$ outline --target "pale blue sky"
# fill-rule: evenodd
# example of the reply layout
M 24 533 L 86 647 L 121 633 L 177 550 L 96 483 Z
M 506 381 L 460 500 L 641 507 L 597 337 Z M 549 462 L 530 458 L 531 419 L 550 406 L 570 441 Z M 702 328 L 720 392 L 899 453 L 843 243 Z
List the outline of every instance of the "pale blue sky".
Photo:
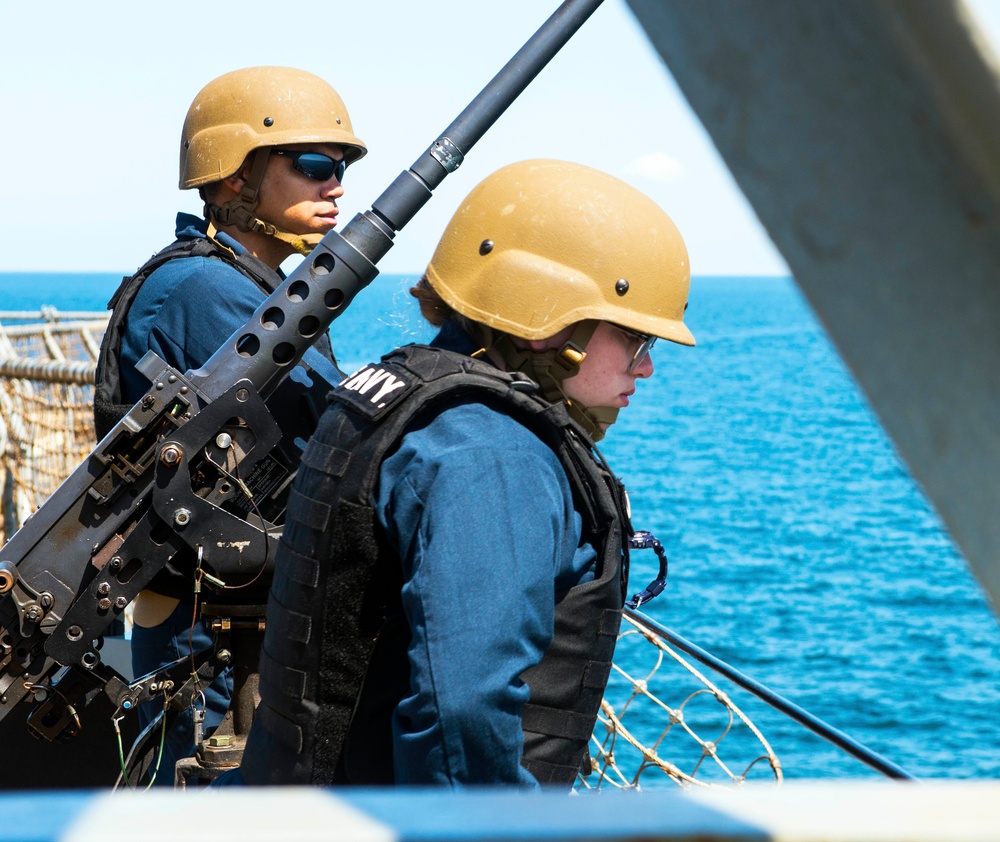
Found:
M 7 164 L 0 207 L 0 271 L 130 271 L 170 240 L 176 210 L 200 211 L 196 193 L 177 191 L 177 141 L 187 106 L 204 83 L 226 71 L 253 64 L 300 66 L 329 80 L 345 98 L 357 133 L 368 143 L 370 155 L 347 173 L 341 220 L 361 212 L 426 148 L 558 5 L 557 0 L 460 0 L 447 4 L 384 0 L 284 5 L 260 0 L 220 0 L 193 13 L 171 2 L 122 0 L 35 4 L 2 2 L 5 39 L 0 65 L 4 128 L 2 146 Z M 785 265 L 622 0 L 607 0 L 470 154 L 460 170 L 449 177 L 379 265 L 383 272 L 420 273 L 455 206 L 479 179 L 510 161 L 534 157 L 566 158 L 606 170 L 648 193 L 672 215 L 687 241 L 695 274 L 787 274 Z M 972 4 L 996 30 L 999 0 L 977 0 Z

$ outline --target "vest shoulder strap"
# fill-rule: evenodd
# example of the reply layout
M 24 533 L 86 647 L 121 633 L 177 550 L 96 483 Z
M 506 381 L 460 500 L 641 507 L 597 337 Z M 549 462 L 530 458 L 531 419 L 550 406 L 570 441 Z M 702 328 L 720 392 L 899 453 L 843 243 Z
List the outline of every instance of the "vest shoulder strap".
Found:
M 100 441 L 132 407 L 132 403 L 125 402 L 122 394 L 120 360 L 121 344 L 129 311 L 143 284 L 152 273 L 171 260 L 192 257 L 207 257 L 222 260 L 250 279 L 268 295 L 276 288 L 277 275 L 252 255 L 239 255 L 206 238 L 199 237 L 187 240 L 178 240 L 155 254 L 132 275 L 125 277 L 107 304 L 111 314 L 101 345 L 95 377 L 94 408 L 95 430 Z

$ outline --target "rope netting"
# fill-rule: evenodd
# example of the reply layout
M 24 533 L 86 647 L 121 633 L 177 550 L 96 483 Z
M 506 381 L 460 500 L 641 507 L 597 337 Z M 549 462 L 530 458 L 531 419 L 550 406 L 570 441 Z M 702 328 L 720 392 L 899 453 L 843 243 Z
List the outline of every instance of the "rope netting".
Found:
M 93 449 L 96 442 L 92 416 L 93 380 L 101 338 L 109 320 L 106 313 L 62 313 L 50 307 L 37 312 L 0 312 L 0 488 L 0 542 L 6 541 Z
M 780 783 L 783 777 L 780 762 L 765 738 L 732 699 L 654 632 L 642 626 L 626 613 L 616 649 L 615 661 L 591 744 L 591 772 L 577 780 L 578 789 L 599 789 L 603 787 L 641 789 L 644 784 L 655 785 L 665 777 L 682 786 L 739 786 L 752 775 Z M 668 693 L 681 701 L 673 706 L 660 698 Z M 724 760 L 719 748 L 724 738 L 727 742 Z

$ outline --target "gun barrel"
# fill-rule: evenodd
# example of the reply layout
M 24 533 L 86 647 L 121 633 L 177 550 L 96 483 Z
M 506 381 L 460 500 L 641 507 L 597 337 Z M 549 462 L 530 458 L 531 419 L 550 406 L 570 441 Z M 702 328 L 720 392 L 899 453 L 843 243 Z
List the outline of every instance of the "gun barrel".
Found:
M 267 397 L 314 342 L 378 274 L 376 263 L 390 250 L 394 237 L 426 203 L 437 186 L 462 163 L 466 154 L 596 9 L 603 0 L 566 0 L 407 171 L 402 172 L 373 204 L 370 210 L 353 218 L 342 233 L 331 230 L 314 250 L 257 310 L 248 323 L 229 338 L 199 371 L 190 373 L 202 392 L 213 399 L 239 380 L 248 379 L 262 396 Z

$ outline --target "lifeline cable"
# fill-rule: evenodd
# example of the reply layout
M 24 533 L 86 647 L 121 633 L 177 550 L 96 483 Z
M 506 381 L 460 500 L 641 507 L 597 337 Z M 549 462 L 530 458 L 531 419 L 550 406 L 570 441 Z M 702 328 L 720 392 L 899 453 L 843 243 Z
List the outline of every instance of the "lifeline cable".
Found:
M 916 778 L 891 761 L 883 757 L 837 729 L 716 657 L 640 612 L 626 608 L 625 615 L 634 624 L 676 647 L 717 672 L 847 753 L 890 778 L 902 780 L 916 780 Z

